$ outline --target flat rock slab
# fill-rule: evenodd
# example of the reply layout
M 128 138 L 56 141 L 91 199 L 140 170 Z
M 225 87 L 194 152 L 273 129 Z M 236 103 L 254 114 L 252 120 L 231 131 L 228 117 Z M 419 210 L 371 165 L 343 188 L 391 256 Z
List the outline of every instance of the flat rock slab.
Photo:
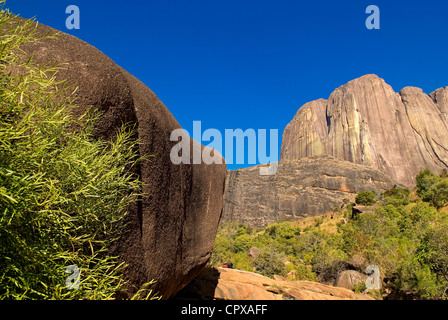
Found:
M 233 269 L 221 268 L 207 270 L 207 274 L 202 274 L 187 287 L 185 292 L 190 291 L 190 293 L 195 292 L 197 296 L 202 296 L 203 299 L 236 300 L 375 300 L 371 297 L 364 294 L 357 294 L 347 289 L 330 286 L 315 282 L 305 281 L 290 281 L 274 280 L 255 273 Z

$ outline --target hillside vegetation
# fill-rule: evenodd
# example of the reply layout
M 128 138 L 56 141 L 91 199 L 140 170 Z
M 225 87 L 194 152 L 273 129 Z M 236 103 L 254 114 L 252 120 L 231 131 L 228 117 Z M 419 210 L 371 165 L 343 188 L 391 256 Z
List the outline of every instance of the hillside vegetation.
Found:
M 272 277 L 276 275 L 284 276 L 290 273 L 289 279 L 317 281 L 325 283 L 332 283 L 341 271 L 349 269 L 365 272 L 368 266 L 374 265 L 379 267 L 382 286 L 377 296 L 392 298 L 447 299 L 448 279 L 448 214 L 444 207 L 448 202 L 448 179 L 445 171 L 439 176 L 426 169 L 418 174 L 416 190 L 411 191 L 407 189 L 394 188 L 380 195 L 369 192 L 358 193 L 355 204 L 342 204 L 334 209 L 332 213 L 303 220 L 275 222 L 262 229 L 256 229 L 237 223 L 228 223 L 220 226 L 215 243 L 211 264 L 218 265 L 230 260 L 235 268 L 255 272 Z M 353 214 L 352 208 L 357 205 L 362 205 L 363 213 Z M 363 291 L 365 287 L 361 286 L 356 290 Z

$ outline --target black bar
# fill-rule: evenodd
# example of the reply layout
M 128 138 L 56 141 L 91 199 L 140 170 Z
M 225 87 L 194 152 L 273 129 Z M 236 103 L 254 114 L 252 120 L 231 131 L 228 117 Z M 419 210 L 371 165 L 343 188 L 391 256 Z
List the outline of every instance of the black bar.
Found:
M 381 318 L 387 315 L 387 319 L 395 315 L 401 318 L 407 315 L 415 315 L 431 310 L 431 314 L 437 314 L 437 311 L 444 312 L 448 306 L 448 301 L 205 301 L 172 300 L 168 301 L 0 301 L 0 307 L 5 316 L 10 310 L 15 318 L 28 315 L 39 316 L 45 316 L 49 315 L 77 317 L 100 314 L 102 319 L 109 316 L 125 315 L 125 320 L 132 320 L 134 316 L 145 319 L 159 319 L 164 320 L 181 319 L 288 319 L 292 316 L 296 319 L 331 317 L 341 317 L 349 319 L 370 316 Z

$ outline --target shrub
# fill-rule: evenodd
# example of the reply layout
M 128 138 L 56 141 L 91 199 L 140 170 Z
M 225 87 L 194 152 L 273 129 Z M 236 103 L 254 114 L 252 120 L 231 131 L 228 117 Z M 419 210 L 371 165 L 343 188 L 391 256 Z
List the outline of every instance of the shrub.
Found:
M 411 214 L 410 216 L 414 224 L 418 224 L 419 229 L 420 228 L 426 228 L 428 224 L 432 222 L 436 219 L 437 215 L 437 211 L 435 208 L 424 202 L 423 202 L 416 204 L 411 210 Z
M 436 183 L 432 188 L 433 196 L 432 201 L 435 207 L 439 209 L 447 205 L 448 203 L 448 179 L 444 179 Z
M 371 191 L 363 191 L 357 195 L 355 200 L 356 204 L 361 205 L 365 205 L 369 206 L 374 204 L 376 201 L 375 196 L 376 198 L 376 196 L 375 192 Z
M 399 199 L 403 199 L 410 196 L 410 190 L 406 188 L 398 188 L 394 187 L 394 188 L 388 190 L 384 192 L 384 197 L 393 197 Z
M 441 177 L 433 174 L 430 169 L 426 169 L 422 171 L 416 176 L 416 183 L 417 189 L 419 196 L 423 198 L 425 197 L 425 193 L 430 190 L 432 186 L 441 180 Z
M 448 231 L 447 233 L 448 224 L 445 220 L 445 222 L 429 228 L 424 239 L 421 244 L 419 251 L 419 260 L 430 267 L 432 272 L 439 277 L 438 280 L 443 283 L 446 289 L 448 282 Z
M 241 270 L 253 272 L 254 270 L 253 266 L 252 265 L 252 258 L 244 252 L 239 252 L 230 256 L 230 260 L 233 264 L 233 268 Z
M 269 225 L 266 229 L 266 232 L 271 238 L 279 240 L 279 239 L 284 240 L 289 240 L 299 235 L 301 231 L 297 228 L 293 226 L 291 222 L 285 221 L 286 222 L 273 223 Z
M 229 259 L 233 252 L 233 242 L 230 242 L 226 237 L 222 236 L 221 237 L 218 232 L 218 236 L 216 237 L 212 253 L 211 259 L 211 263 L 214 265 L 220 266 L 221 265 Z
M 237 236 L 234 241 L 234 251 L 237 252 L 246 252 L 251 246 L 252 248 L 253 238 L 248 234 L 242 234 L 238 236 Z
M 263 249 L 260 253 L 254 260 L 254 264 L 255 270 L 263 275 L 270 277 L 277 275 L 285 275 L 287 270 L 285 264 L 286 259 L 286 255 L 270 247 Z
M 312 266 L 308 265 L 301 264 L 297 265 L 294 265 L 294 270 L 296 271 L 295 276 L 292 280 L 297 281 L 312 281 L 317 282 L 318 280 L 317 274 L 312 270 Z
M 410 194 L 410 190 L 406 188 L 394 188 L 387 190 L 384 194 L 384 199 L 386 203 L 391 204 L 395 206 L 408 205 L 410 202 L 409 196 Z
M 333 207 L 332 211 L 335 213 L 338 213 L 342 211 L 342 209 L 340 205 L 335 204 Z
M 429 169 L 425 169 L 417 175 L 416 179 L 417 183 L 417 193 L 422 199 L 424 201 L 432 203 L 435 207 L 439 209 L 448 204 L 448 178 L 443 178 L 432 173 Z

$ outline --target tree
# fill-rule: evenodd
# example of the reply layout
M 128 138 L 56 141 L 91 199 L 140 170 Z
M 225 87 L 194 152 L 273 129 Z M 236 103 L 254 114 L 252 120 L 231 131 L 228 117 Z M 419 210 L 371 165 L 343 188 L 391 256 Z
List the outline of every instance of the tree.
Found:
M 237 252 L 246 252 L 252 245 L 253 239 L 251 235 L 244 233 L 246 234 L 242 234 L 236 237 L 234 241 L 234 251 Z
M 361 205 L 365 205 L 369 206 L 375 204 L 376 202 L 376 198 L 375 200 L 376 195 L 375 192 L 371 191 L 365 191 L 363 192 L 362 192 L 357 195 L 355 200 L 356 204 Z
M 262 274 L 266 276 L 271 277 L 275 275 L 286 275 L 286 265 L 285 267 L 286 256 L 282 253 L 277 251 L 271 247 L 263 248 L 263 249 L 260 253 L 254 260 L 254 265 L 256 270 Z
M 410 202 L 409 196 L 410 194 L 410 190 L 406 188 L 398 188 L 394 187 L 394 188 L 388 190 L 384 192 L 384 200 L 387 204 L 391 204 L 395 206 L 408 205 Z
M 432 187 L 433 195 L 432 201 L 435 207 L 439 209 L 447 205 L 448 203 L 448 179 L 443 179 L 436 184 Z
M 424 201 L 432 203 L 435 207 L 439 209 L 444 206 L 448 203 L 448 178 L 443 178 L 432 173 L 429 169 L 425 169 L 425 170 L 419 173 L 416 178 L 417 184 L 417 193 L 422 199 Z
M 273 238 L 280 240 L 289 240 L 299 235 L 300 233 L 300 229 L 293 226 L 291 222 L 286 221 L 284 222 L 273 223 L 266 228 L 266 231 L 272 239 Z

